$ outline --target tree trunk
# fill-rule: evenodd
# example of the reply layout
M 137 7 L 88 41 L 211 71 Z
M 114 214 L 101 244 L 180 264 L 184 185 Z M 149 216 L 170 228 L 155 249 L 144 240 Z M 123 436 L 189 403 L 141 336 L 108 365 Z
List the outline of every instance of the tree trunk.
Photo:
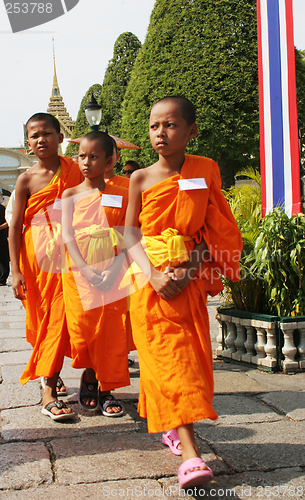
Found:
M 226 158 L 222 156 L 222 157 L 217 158 L 216 162 L 218 165 L 220 170 L 222 185 L 222 189 L 226 190 L 235 185 L 234 169 L 232 163 Z

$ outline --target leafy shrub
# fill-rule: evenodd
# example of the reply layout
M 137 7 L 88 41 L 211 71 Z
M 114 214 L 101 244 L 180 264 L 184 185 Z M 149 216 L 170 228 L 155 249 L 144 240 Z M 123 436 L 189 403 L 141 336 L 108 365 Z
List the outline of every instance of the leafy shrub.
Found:
M 261 203 L 260 174 L 255 170 L 251 168 L 247 168 L 238 173 L 236 177 L 245 177 L 251 180 L 251 184 L 244 184 L 240 186 L 234 186 L 224 193 L 241 232 L 243 243 L 243 250 L 240 262 L 241 281 L 237 282 L 233 282 L 223 277 L 224 290 L 222 294 L 226 301 L 234 304 L 235 309 L 256 312 L 268 312 L 264 297 L 265 293 L 264 288 L 265 283 L 251 271 L 254 263 L 254 251 L 255 243 L 260 233 L 259 227 L 262 216 Z
M 241 275 L 241 281 L 236 283 L 224 278 L 224 290 L 223 294 L 227 301 L 232 302 L 236 309 L 254 312 L 283 316 L 305 315 L 305 282 L 304 278 L 305 260 L 305 218 L 302 213 L 289 218 L 281 208 L 277 208 L 271 213 L 262 219 L 261 213 L 260 174 L 248 168 L 237 175 L 249 177 L 255 184 L 232 187 L 225 195 L 236 219 L 242 235 L 244 245 L 240 263 Z
M 260 225 L 260 234 L 256 241 L 254 250 L 255 260 L 252 266 L 253 273 L 261 279 L 265 279 L 265 297 L 269 304 L 270 313 L 282 316 L 305 315 L 305 282 L 304 278 L 305 260 L 305 218 L 303 214 L 296 215 L 289 218 L 282 209 L 276 208 L 273 212 L 266 216 L 262 221 Z

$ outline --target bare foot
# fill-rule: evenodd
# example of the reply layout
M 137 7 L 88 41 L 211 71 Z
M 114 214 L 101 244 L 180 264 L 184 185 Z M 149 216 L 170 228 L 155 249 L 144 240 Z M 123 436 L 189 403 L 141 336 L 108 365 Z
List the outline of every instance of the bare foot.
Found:
M 44 407 L 49 404 L 49 403 L 58 401 L 58 403 L 61 403 L 57 400 L 56 385 L 59 373 L 55 373 L 51 378 L 46 379 L 46 386 L 43 392 L 43 407 Z M 52 407 L 50 411 L 52 414 L 57 415 L 73 413 L 72 409 L 68 407 L 61 404 L 59 404 L 59 407 L 55 406 Z
M 87 398 L 82 398 L 81 401 L 83 405 L 83 406 L 95 408 L 96 406 L 96 401 L 95 399 Z
M 58 396 L 65 395 L 67 395 L 67 390 L 65 385 L 63 381 L 59 375 L 57 380 L 56 387 L 56 392 Z
M 67 406 L 60 408 L 56 407 L 58 406 L 54 406 L 49 410 L 52 414 L 57 415 L 74 413 L 73 412 L 71 408 Z M 43 407 L 45 407 L 51 402 L 59 401 L 55 398 L 51 397 L 47 394 L 45 394 L 46 389 L 43 394 Z
M 176 429 L 181 443 L 182 451 L 182 463 L 189 459 L 194 458 L 201 458 L 201 453 L 196 442 L 193 428 L 193 424 L 187 424 L 182 426 L 181 426 Z M 195 468 L 190 468 L 186 473 L 192 472 L 198 470 L 204 470 L 208 469 L 207 465 L 203 462 L 198 466 L 193 467 Z
M 193 452 L 191 451 L 187 453 L 185 452 L 182 453 L 182 463 L 191 458 L 201 458 L 201 453 L 197 445 L 193 447 L 195 448 L 194 449 Z M 204 470 L 208 469 L 208 467 L 205 463 L 204 460 L 201 465 L 188 469 L 186 473 L 187 474 L 194 471 L 200 470 Z
M 81 384 L 83 384 L 85 390 L 84 392 L 88 394 L 92 393 L 92 396 L 88 395 L 81 398 L 81 402 L 84 407 L 95 409 L 97 407 L 98 399 L 98 382 L 96 378 L 94 370 L 87 368 L 83 376 Z
M 110 415 L 115 414 L 121 414 L 123 413 L 123 409 L 121 405 L 115 399 L 110 393 L 110 391 L 106 391 L 102 392 L 100 390 L 99 395 L 100 401 L 102 404 L 101 408 L 103 413 L 106 413 Z M 118 403 L 118 407 L 111 403 Z

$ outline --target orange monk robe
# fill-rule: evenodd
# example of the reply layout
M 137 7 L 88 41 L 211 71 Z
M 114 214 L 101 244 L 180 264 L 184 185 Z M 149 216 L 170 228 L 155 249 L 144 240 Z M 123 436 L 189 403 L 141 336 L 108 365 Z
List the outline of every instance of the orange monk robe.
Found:
M 20 380 L 21 384 L 25 384 L 29 380 L 42 376 L 49 378 L 61 369 L 63 363 L 64 355 L 70 356 L 69 340 L 64 310 L 62 286 L 60 247 L 56 250 L 50 260 L 47 255 L 48 245 L 60 229 L 61 217 L 60 199 L 64 190 L 77 185 L 81 182 L 82 176 L 76 163 L 70 158 L 60 157 L 60 166 L 57 173 L 48 185 L 43 189 L 31 196 L 28 200 L 24 216 L 24 229 L 22 237 L 20 257 L 20 268 L 25 277 L 27 289 L 27 298 L 23 302 L 26 312 L 26 338 L 33 348 L 33 352 Z
M 130 319 L 130 313 L 129 309 L 130 305 L 128 299 L 127 304 L 128 311 L 127 309 L 126 327 L 127 329 L 128 347 L 129 352 L 137 349 L 136 348 L 136 347 L 133 340 L 131 324 Z M 115 176 L 108 180 L 106 180 L 107 185 L 108 183 L 115 186 L 120 186 L 129 189 L 129 187 L 130 179 L 126 177 L 115 175 Z
M 130 179 L 126 177 L 117 175 L 113 175 L 115 176 L 107 180 L 105 180 L 105 182 L 115 186 L 119 186 L 129 189 L 129 185 Z
M 69 260 L 71 265 L 69 274 L 63 275 L 64 298 L 66 309 L 66 313 L 74 368 L 91 368 L 96 372 L 96 377 L 100 382 L 101 391 L 104 391 L 126 386 L 130 384 L 128 368 L 128 355 L 126 328 L 126 316 L 127 304 L 126 291 L 117 289 L 126 270 L 123 265 L 111 291 L 103 292 L 91 286 L 88 282 L 76 268 L 70 256 Z M 122 208 L 115 208 L 101 205 L 101 193 L 94 190 L 88 194 L 84 193 L 83 198 L 75 202 L 72 224 L 76 243 L 83 259 L 90 265 L 102 271 L 111 266 L 113 260 L 110 255 L 114 256 L 114 250 L 112 242 L 113 234 L 109 228 L 113 228 L 117 239 L 115 251 L 118 255 L 124 247 L 122 235 L 128 198 L 128 191 L 124 188 L 113 186 L 107 183 L 103 194 L 122 196 Z
M 203 237 L 207 244 L 215 262 L 203 263 L 199 272 L 205 279 L 193 279 L 185 289 L 173 299 L 167 301 L 160 298 L 149 283 L 131 296 L 131 321 L 135 343 L 138 351 L 141 377 L 141 384 L 138 410 L 141 416 L 147 418 L 149 432 L 160 432 L 207 418 L 214 420 L 218 417 L 212 406 L 213 392 L 213 368 L 208 315 L 206 306 L 207 294 L 215 276 L 212 269 L 217 268 L 235 280 L 239 278 L 239 259 L 242 246 L 242 241 L 237 225 L 220 188 L 220 179 L 217 165 L 210 159 L 187 155 L 180 174 L 156 184 L 142 193 L 142 207 L 139 219 L 150 259 L 154 263 L 159 262 L 158 269 L 163 269 L 168 265 L 177 265 L 175 247 L 181 247 L 181 238 L 186 254 L 184 262 L 196 243 L 200 243 Z M 179 190 L 178 179 L 204 178 L 207 188 L 188 190 Z M 165 250 L 162 258 L 162 241 L 153 242 L 163 233 Z M 214 289 L 213 294 L 222 290 L 218 280 L 218 290 Z M 172 259 L 168 259 L 168 247 L 171 251 Z

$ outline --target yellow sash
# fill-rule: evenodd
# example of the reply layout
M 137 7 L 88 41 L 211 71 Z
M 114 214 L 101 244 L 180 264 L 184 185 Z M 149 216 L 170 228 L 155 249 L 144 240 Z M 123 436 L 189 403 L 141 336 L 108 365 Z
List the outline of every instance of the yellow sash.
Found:
M 62 174 L 61 167 L 59 166 L 57 171 L 54 175 L 50 182 L 49 181 L 49 185 L 53 185 L 53 184 L 57 183 L 60 178 Z
M 189 255 L 185 245 L 185 241 L 192 241 L 193 237 L 180 235 L 176 229 L 168 228 L 159 235 L 155 236 L 143 236 L 141 242 L 144 249 L 149 258 L 150 262 L 161 271 L 163 271 L 169 266 L 177 267 L 181 263 L 185 262 L 189 260 Z M 133 261 L 124 277 L 123 286 L 131 284 L 130 280 L 135 281 L 135 275 L 142 272 L 139 266 Z
M 176 267 L 181 263 L 189 260 L 189 255 L 185 245 L 185 241 L 193 241 L 190 236 L 181 236 L 176 229 L 168 228 L 159 235 L 155 236 L 144 236 L 142 239 L 142 244 L 146 245 L 146 252 L 151 262 L 156 267 L 161 267 L 162 271 L 168 266 Z
M 45 271 L 54 273 L 59 272 L 65 273 L 68 272 L 68 268 L 64 246 L 62 244 L 62 230 L 60 222 L 56 222 L 50 227 L 46 225 L 46 232 L 49 238 L 49 240 L 46 246 L 46 254 L 49 260 L 53 265 L 49 264 L 49 267 L 46 265 Z
M 126 248 L 124 242 L 123 237 L 120 232 L 111 227 L 109 228 L 104 228 L 98 225 L 91 225 L 91 226 L 77 230 L 75 230 L 75 235 L 76 241 L 83 237 L 89 236 L 90 240 L 88 246 L 86 260 L 87 264 L 95 267 L 101 271 L 103 271 L 111 266 L 116 255 Z

